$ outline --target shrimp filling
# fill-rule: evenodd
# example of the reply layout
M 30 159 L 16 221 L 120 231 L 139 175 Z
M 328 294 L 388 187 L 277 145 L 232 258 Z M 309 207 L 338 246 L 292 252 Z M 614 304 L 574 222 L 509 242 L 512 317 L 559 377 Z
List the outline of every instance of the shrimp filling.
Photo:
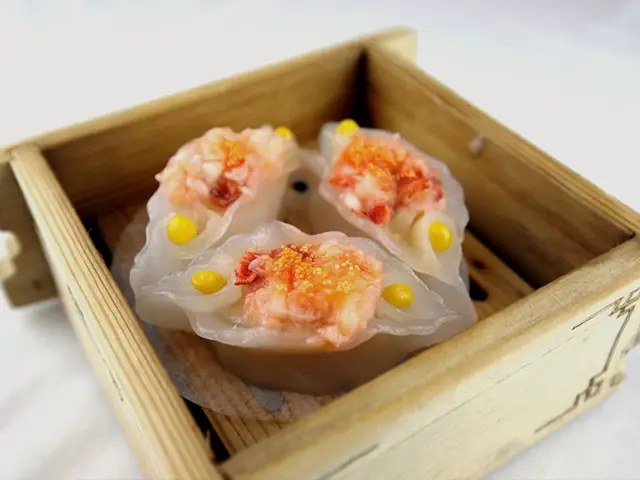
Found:
M 374 315 L 382 284 L 382 265 L 377 259 L 354 248 L 331 242 L 318 244 L 286 245 L 276 249 L 255 251 L 247 250 L 237 266 L 235 284 L 248 287 L 244 303 L 244 326 L 251 327 L 261 326 L 281 330 L 294 330 L 310 332 L 308 343 L 327 343 L 337 346 L 343 345 L 364 329 Z
M 223 213 L 244 194 L 253 195 L 259 184 L 266 178 L 265 174 L 272 166 L 277 170 L 283 167 L 287 141 L 269 129 L 245 130 L 238 134 L 227 128 L 214 128 L 201 137 L 192 141 L 184 146 L 171 158 L 163 171 L 157 175 L 156 179 L 166 191 L 170 202 L 177 206 L 184 206 L 200 203 L 217 212 Z
M 429 167 L 423 159 L 402 146 L 397 139 L 368 138 L 361 134 L 355 134 L 334 160 L 329 182 L 340 194 L 340 200 L 356 214 L 367 219 L 377 225 L 385 225 L 392 221 L 395 215 L 407 211 L 412 213 L 412 218 L 431 209 L 444 209 L 444 195 L 442 183 L 436 170 Z

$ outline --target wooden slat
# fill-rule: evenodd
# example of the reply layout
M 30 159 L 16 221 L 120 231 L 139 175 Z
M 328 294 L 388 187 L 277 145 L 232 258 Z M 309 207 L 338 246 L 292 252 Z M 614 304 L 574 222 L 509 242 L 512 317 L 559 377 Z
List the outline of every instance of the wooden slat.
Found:
M 367 57 L 369 111 L 372 122 L 377 127 L 398 132 L 424 150 L 445 161 L 463 185 L 474 231 L 533 286 L 541 286 L 572 270 L 630 238 L 634 232 L 640 231 L 640 216 L 534 147 L 407 61 L 382 49 L 371 48 Z M 479 136 L 483 137 L 483 146 L 479 152 L 472 152 L 468 146 Z
M 469 275 L 487 295 L 487 299 L 483 301 L 473 301 L 480 320 L 500 311 L 533 292 L 535 290 L 523 280 L 497 256 L 470 233 L 466 233 L 463 245 L 463 251 L 469 267 Z
M 391 371 L 332 403 L 310 418 L 301 420 L 279 433 L 237 454 L 220 467 L 232 478 L 265 480 L 288 478 L 347 479 L 372 478 L 423 479 L 478 478 L 598 399 L 620 383 L 626 355 L 640 324 L 640 311 L 634 307 L 640 299 L 640 243 L 634 238 L 580 269 L 537 291 L 450 340 L 424 352 Z
M 119 416 L 125 423 L 125 431 L 150 478 L 220 478 L 212 464 L 209 450 L 191 417 L 118 288 L 95 248 L 76 213 L 50 168 L 38 149 L 32 146 L 21 146 L 13 150 L 11 165 L 33 216 L 37 223 L 44 246 L 57 269 L 66 304 L 71 305 L 72 319 L 86 348 L 91 351 L 95 362 L 97 357 L 104 364 L 97 372 L 103 387 L 109 391 L 111 399 L 118 402 L 116 409 L 125 412 Z
M 531 293 L 534 290 L 521 279 L 506 265 L 471 234 L 466 234 L 464 245 L 464 252 L 470 264 L 470 276 L 487 294 L 487 300 L 474 302 L 479 318 L 483 319 Z M 112 269 L 125 277 L 128 273 L 135 256 L 144 243 L 144 229 L 137 225 L 131 228 L 140 219 L 139 214 L 144 216 L 145 204 L 137 204 L 99 217 L 97 223 L 102 236 L 112 252 L 117 251 L 114 261 L 118 264 Z M 281 421 L 261 421 L 243 418 L 239 415 L 226 416 L 205 408 L 205 412 L 228 450 L 233 454 L 244 449 L 285 428 L 290 423 Z M 177 356 L 189 354 L 190 364 L 194 363 L 193 352 L 197 345 L 196 339 L 192 339 L 193 343 L 173 348 L 173 354 Z M 176 342 L 176 338 L 166 335 L 165 341 L 172 344 Z M 306 401 L 301 398 L 294 397 L 290 402 Z M 235 388 L 247 389 L 246 385 Z M 317 402 L 314 408 L 321 406 Z

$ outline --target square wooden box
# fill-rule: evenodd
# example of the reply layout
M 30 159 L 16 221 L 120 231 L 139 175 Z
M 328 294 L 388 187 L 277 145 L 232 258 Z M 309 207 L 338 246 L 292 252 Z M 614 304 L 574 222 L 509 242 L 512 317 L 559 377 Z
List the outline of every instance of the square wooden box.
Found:
M 154 478 L 300 479 L 357 478 L 478 478 L 614 391 L 624 379 L 624 357 L 640 339 L 640 315 L 635 308 L 640 297 L 639 216 L 483 113 L 413 65 L 417 40 L 411 31 L 399 29 L 360 39 L 11 146 L 0 151 L 0 229 L 14 232 L 23 246 L 15 261 L 17 272 L 4 283 L 7 294 L 15 305 L 23 305 L 58 293 L 147 476 Z M 338 399 L 311 416 L 290 425 L 230 420 L 207 412 L 216 432 L 232 454 L 228 460 L 216 459 L 148 341 L 100 255 L 115 227 L 105 227 L 105 218 L 126 217 L 127 207 L 144 202 L 155 187 L 153 176 L 180 145 L 216 124 L 238 128 L 266 123 L 288 125 L 304 143 L 313 141 L 322 123 L 351 116 L 363 124 L 394 131 L 446 162 L 465 188 L 471 221 L 465 248 L 475 292 L 485 292 L 476 302 L 481 320 L 474 328 L 421 354 L 384 375 Z

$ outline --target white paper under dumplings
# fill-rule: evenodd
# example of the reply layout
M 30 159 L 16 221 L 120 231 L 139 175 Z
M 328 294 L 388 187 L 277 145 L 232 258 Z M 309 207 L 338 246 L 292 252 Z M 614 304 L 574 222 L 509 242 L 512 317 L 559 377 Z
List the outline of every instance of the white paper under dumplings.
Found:
M 299 166 L 300 150 L 292 140 L 290 147 L 287 151 L 285 164 L 277 176 L 272 177 L 260 184 L 254 196 L 243 194 L 222 215 L 198 203 L 185 207 L 178 207 L 172 204 L 161 186 L 156 191 L 147 204 L 149 222 L 146 231 L 146 243 L 135 259 L 130 278 L 133 291 L 137 294 L 144 286 L 152 285 L 165 275 L 174 272 L 187 265 L 194 257 L 207 248 L 220 243 L 230 236 L 248 231 L 266 221 L 277 219 L 281 211 L 284 196 L 288 188 L 289 173 Z M 199 234 L 186 244 L 176 245 L 169 240 L 166 233 L 166 224 L 176 214 L 181 214 L 194 221 L 198 227 Z M 262 127 L 274 135 L 270 127 Z
M 426 275 L 432 276 L 458 288 L 461 292 L 467 290 L 464 280 L 460 277 L 460 266 L 463 261 L 462 244 L 465 229 L 469 219 L 468 211 L 465 205 L 463 189 L 451 173 L 445 164 L 427 155 L 399 137 L 382 130 L 360 128 L 367 137 L 398 138 L 404 147 L 425 160 L 426 165 L 439 171 L 447 204 L 443 211 L 428 211 L 420 221 L 427 229 L 430 222 L 439 221 L 447 225 L 454 234 L 454 242 L 446 252 L 436 253 L 428 241 L 419 243 L 420 249 L 406 242 L 411 236 L 408 226 L 413 218 L 407 220 L 404 227 L 402 215 L 396 215 L 389 225 L 398 226 L 397 230 L 401 231 L 406 227 L 407 233 L 402 237 L 386 226 L 377 225 L 355 214 L 339 199 L 339 195 L 329 183 L 330 167 L 335 157 L 350 141 L 350 136 L 335 134 L 338 123 L 329 123 L 322 128 L 319 139 L 321 155 L 308 158 L 309 168 L 321 177 L 317 194 L 310 199 L 310 219 L 315 232 L 338 230 L 354 235 L 365 236 L 376 240 L 396 256 L 404 261 L 422 277 Z

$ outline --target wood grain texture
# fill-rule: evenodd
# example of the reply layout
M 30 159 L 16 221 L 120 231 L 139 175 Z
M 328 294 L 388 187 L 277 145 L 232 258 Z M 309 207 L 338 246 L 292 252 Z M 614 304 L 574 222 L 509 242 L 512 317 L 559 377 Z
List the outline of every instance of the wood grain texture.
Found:
M 423 479 L 478 478 L 557 426 L 569 415 L 586 406 L 612 385 L 619 385 L 620 373 L 640 320 L 635 304 L 640 287 L 640 243 L 631 240 L 574 272 L 546 286 L 452 339 L 429 350 L 326 407 L 315 415 L 236 455 L 221 466 L 234 479 L 331 478 L 410 478 Z
M 531 294 L 534 290 L 522 280 L 488 249 L 472 235 L 465 235 L 464 252 L 470 264 L 470 276 L 487 294 L 486 300 L 473 302 L 481 320 Z M 113 257 L 118 264 L 111 267 L 114 275 L 127 277 L 135 256 L 144 243 L 144 230 L 140 228 L 131 228 L 144 210 L 144 204 L 137 204 L 100 216 L 97 223 L 101 235 L 112 252 L 117 252 Z M 262 421 L 220 414 L 212 410 L 204 408 L 205 412 L 229 452 L 234 454 L 278 432 L 287 426 L 290 422 L 272 420 Z M 195 344 L 185 344 L 184 340 L 165 335 L 165 342 L 176 345 L 172 349 L 174 358 L 180 359 L 181 354 L 189 359 L 189 364 L 194 365 L 194 352 L 199 346 Z M 292 410 L 312 412 L 325 403 L 299 395 L 287 401 L 292 402 L 311 403 L 311 405 L 293 405 Z M 226 392 L 241 401 L 246 395 L 240 392 Z M 211 385 L 225 385 L 223 378 L 215 380 Z M 241 384 L 234 387 L 248 391 L 247 385 Z
M 468 263 L 470 277 L 487 295 L 487 299 L 483 301 L 473 301 L 480 320 L 504 309 L 518 300 L 525 297 L 535 290 L 521 278 L 498 257 L 471 233 L 466 232 L 463 246 L 463 251 Z
M 101 361 L 103 365 L 97 371 L 100 380 L 121 413 L 120 419 L 125 422 L 125 432 L 151 478 L 220 478 L 210 459 L 210 452 L 186 408 L 156 356 L 153 350 L 91 241 L 71 204 L 40 151 L 34 146 L 22 146 L 12 150 L 13 161 L 11 165 L 39 229 L 46 250 L 57 270 L 61 285 L 65 289 L 64 300 L 71 313 L 71 318 L 94 362 Z
M 133 200 L 142 198 L 154 188 L 153 175 L 182 144 L 215 126 L 226 126 L 237 129 L 265 124 L 286 125 L 293 130 L 301 141 L 306 141 L 315 135 L 323 123 L 350 115 L 357 98 L 357 88 L 363 49 L 367 44 L 375 44 L 395 54 L 401 51 L 404 59 L 415 55 L 415 34 L 405 29 L 397 29 L 381 34 L 369 36 L 302 56 L 295 59 L 209 84 L 119 113 L 33 139 L 28 142 L 41 147 L 64 189 L 81 216 L 95 214 L 126 205 Z
M 376 127 L 398 132 L 424 150 L 446 162 L 454 175 L 463 184 L 472 222 L 471 229 L 534 286 L 541 286 L 574 269 L 628 239 L 640 229 L 640 216 L 551 158 L 473 106 L 405 59 L 379 48 L 369 48 L 366 70 L 368 77 L 367 91 L 370 118 Z M 479 135 L 483 137 L 483 144 L 477 153 L 471 153 L 469 146 Z
M 64 309 L 71 322 L 74 332 L 79 340 L 88 359 L 98 378 L 109 379 L 111 375 L 110 368 L 98 349 L 93 348 L 94 344 L 90 330 L 84 320 L 83 315 L 67 287 L 64 271 L 61 264 L 52 256 L 47 258 L 49 260 L 53 277 L 59 292 Z M 128 419 L 130 413 L 126 404 L 120 400 L 118 388 L 103 388 L 105 394 L 127 438 L 137 438 L 139 433 L 135 424 Z M 129 442 L 129 443 L 138 461 L 142 471 L 148 473 L 148 477 L 152 478 L 149 472 L 157 472 L 156 462 L 145 450 L 144 441 Z
M 56 295 L 56 289 L 47 263 L 39 241 L 36 234 L 36 229 L 21 191 L 7 160 L 3 162 L 1 158 L 10 159 L 8 153 L 0 151 L 0 230 L 12 232 L 18 239 L 21 245 L 21 251 L 13 260 L 15 271 L 11 277 L 3 280 L 3 285 L 6 296 L 12 306 L 18 307 L 49 298 Z

